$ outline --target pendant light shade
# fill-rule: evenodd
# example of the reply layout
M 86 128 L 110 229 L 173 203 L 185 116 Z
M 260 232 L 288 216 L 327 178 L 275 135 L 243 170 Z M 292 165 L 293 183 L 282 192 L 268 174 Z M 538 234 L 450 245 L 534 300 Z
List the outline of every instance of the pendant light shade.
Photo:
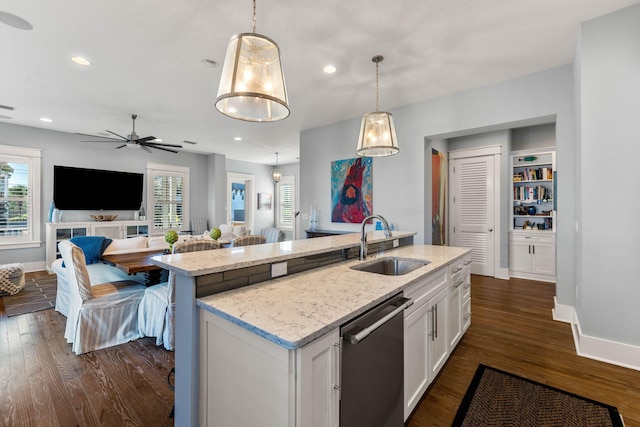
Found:
M 255 33 L 255 0 L 253 4 L 253 32 L 237 34 L 231 37 L 227 50 L 223 67 L 215 106 L 223 114 L 236 119 L 255 122 L 271 122 L 281 120 L 289 116 L 290 112 L 278 45 L 268 37 Z
M 276 151 L 276 166 L 272 169 L 271 173 L 271 177 L 274 184 L 278 183 L 282 178 L 283 174 L 281 170 L 278 166 L 278 154 Z
M 393 119 L 391 113 L 378 111 L 378 92 L 379 88 L 378 71 L 378 64 L 383 60 L 383 56 L 377 55 L 371 59 L 376 65 L 376 111 L 364 115 L 362 120 L 358 142 L 357 151 L 358 156 L 377 157 L 393 155 L 399 152 L 398 143 Z

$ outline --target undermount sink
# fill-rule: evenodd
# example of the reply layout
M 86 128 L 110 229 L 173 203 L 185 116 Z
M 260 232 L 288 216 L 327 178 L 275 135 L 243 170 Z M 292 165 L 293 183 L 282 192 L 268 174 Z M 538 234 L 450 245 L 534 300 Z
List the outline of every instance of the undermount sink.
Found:
M 374 260 L 351 266 L 352 269 L 362 271 L 385 275 L 396 276 L 403 275 L 415 270 L 430 263 L 430 261 L 415 259 L 396 257 L 383 257 Z

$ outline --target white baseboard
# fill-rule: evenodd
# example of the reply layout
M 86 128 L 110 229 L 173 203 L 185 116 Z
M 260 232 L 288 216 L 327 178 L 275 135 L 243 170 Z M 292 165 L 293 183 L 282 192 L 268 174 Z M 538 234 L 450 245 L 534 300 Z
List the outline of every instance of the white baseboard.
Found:
M 22 263 L 26 272 L 30 272 L 41 271 L 45 270 L 46 266 L 46 262 L 44 261 L 37 261 L 39 262 Z
M 556 298 L 554 297 L 553 319 L 571 324 L 576 352 L 580 356 L 640 371 L 640 347 L 586 335 L 582 333 L 578 317 L 573 306 L 558 304 Z

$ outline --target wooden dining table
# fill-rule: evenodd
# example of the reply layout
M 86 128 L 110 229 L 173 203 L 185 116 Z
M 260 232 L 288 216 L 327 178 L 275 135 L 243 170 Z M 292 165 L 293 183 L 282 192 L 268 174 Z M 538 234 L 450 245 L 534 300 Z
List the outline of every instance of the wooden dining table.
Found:
M 150 251 L 134 252 L 118 254 L 109 254 L 101 256 L 103 261 L 123 271 L 128 274 L 144 273 L 145 277 L 145 282 L 147 286 L 159 283 L 162 279 L 164 270 L 151 262 L 151 258 L 163 254 L 164 250 L 158 250 L 154 251 Z

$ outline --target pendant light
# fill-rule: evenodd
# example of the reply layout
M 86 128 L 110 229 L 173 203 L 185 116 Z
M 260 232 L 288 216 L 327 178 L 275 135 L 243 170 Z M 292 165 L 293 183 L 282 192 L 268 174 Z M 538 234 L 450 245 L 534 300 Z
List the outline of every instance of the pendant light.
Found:
M 357 149 L 357 156 L 377 157 L 393 155 L 399 152 L 398 144 L 393 119 L 391 113 L 378 111 L 379 103 L 379 99 L 378 95 L 379 89 L 379 63 L 383 60 L 383 56 L 377 55 L 372 58 L 372 62 L 376 63 L 376 112 L 365 114 L 362 120 Z
M 285 119 L 290 113 L 287 94 L 280 59 L 279 47 L 274 41 L 267 37 L 256 33 L 256 1 L 253 0 L 253 29 L 251 33 L 240 33 L 231 37 L 227 50 L 223 67 L 215 106 L 223 114 L 232 118 L 242 120 L 254 122 L 271 122 Z
M 271 177 L 274 184 L 278 183 L 282 178 L 283 175 L 281 170 L 278 166 L 278 154 L 276 151 L 276 166 L 272 169 L 271 173 Z

